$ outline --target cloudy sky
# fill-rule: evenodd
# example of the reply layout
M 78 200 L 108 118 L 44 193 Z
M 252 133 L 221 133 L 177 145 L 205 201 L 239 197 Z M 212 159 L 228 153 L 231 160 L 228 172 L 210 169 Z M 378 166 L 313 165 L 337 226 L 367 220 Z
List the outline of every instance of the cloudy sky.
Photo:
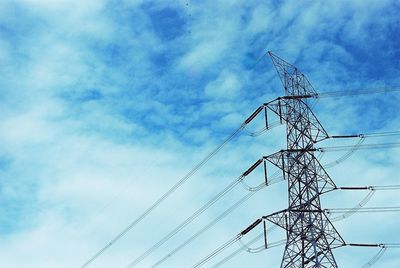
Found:
M 125 0 L 121 1 L 91 0 L 0 0 L 0 267 L 79 267 L 118 234 L 228 136 L 261 104 L 283 94 L 282 87 L 270 60 L 263 56 L 268 49 L 292 63 L 305 73 L 318 92 L 400 86 L 399 1 L 307 1 Z M 92 263 L 89 267 L 124 267 L 152 246 L 235 179 L 263 155 L 268 155 L 286 146 L 283 125 L 255 138 L 247 134 L 263 127 L 261 117 L 227 145 L 206 165 L 142 221 Z M 399 93 L 386 93 L 354 97 L 321 99 L 314 106 L 316 115 L 330 134 L 348 134 L 400 130 Z M 163 267 L 189 267 L 260 217 L 287 207 L 286 184 L 282 182 L 261 190 L 186 247 L 163 263 Z M 328 170 L 337 184 L 347 186 L 400 184 L 397 169 L 400 164 L 399 149 L 359 151 L 346 161 Z M 358 214 L 336 224 L 345 241 L 357 243 L 400 242 L 398 229 L 399 215 L 381 214 Z M 149 267 L 210 222 L 248 193 L 238 185 L 174 237 L 143 260 L 137 267 Z M 259 265 L 279 267 L 283 246 L 255 254 L 242 252 L 226 263 L 226 267 L 255 267 Z M 343 248 L 333 251 L 340 267 L 359 267 L 371 259 L 378 249 Z M 321 197 L 323 207 L 354 207 L 367 193 L 333 192 Z M 367 206 L 399 206 L 397 191 L 376 192 Z M 389 249 L 375 267 L 398 268 L 398 249 Z M 205 266 L 211 265 L 241 247 L 235 244 Z M 324 154 L 320 162 L 325 163 L 340 157 L 341 153 Z M 365 140 L 365 143 L 396 142 L 396 137 Z M 252 186 L 262 183 L 262 176 L 252 176 L 247 183 Z M 285 237 L 281 230 L 273 230 L 271 242 Z M 326 141 L 325 145 L 355 144 L 357 140 L 343 142 Z M 253 238 L 262 230 L 254 229 Z

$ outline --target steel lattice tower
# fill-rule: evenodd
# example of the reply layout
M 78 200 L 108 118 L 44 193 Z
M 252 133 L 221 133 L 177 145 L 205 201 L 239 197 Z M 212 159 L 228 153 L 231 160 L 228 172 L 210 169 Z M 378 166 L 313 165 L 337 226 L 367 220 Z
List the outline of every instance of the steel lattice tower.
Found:
M 269 52 L 270 56 L 285 89 L 285 97 L 279 98 L 265 106 L 271 110 L 279 116 L 281 120 L 286 121 L 287 148 L 264 159 L 281 169 L 285 178 L 288 182 L 288 198 L 289 204 L 287 209 L 263 217 L 263 219 L 278 225 L 286 230 L 287 240 L 282 261 L 281 268 L 292 267 L 324 267 L 329 268 L 338 267 L 332 252 L 333 248 L 343 246 L 345 243 L 321 208 L 320 195 L 336 186 L 315 156 L 314 144 L 328 137 L 327 133 L 309 107 L 308 99 L 316 93 L 306 77 L 294 66 Z

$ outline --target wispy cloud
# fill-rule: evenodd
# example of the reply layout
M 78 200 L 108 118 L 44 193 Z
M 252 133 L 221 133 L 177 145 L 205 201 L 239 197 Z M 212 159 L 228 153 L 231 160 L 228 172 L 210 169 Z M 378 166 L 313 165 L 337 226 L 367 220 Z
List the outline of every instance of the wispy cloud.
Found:
M 272 50 L 304 71 L 318 92 L 399 85 L 399 33 L 398 3 L 394 1 L 300 2 L 197 1 L 70 1 L 20 0 L 0 2 L 0 145 L 0 232 L 3 238 L 0 243 L 0 256 L 3 267 L 78 267 L 146 208 L 262 103 L 283 94 L 282 88 L 272 65 L 266 57 L 256 62 L 267 50 Z M 92 267 L 113 267 L 125 265 L 144 251 L 263 155 L 272 153 L 284 144 L 282 127 L 258 138 L 243 135 L 231 143 L 204 169 L 136 229 L 119 242 L 95 263 Z M 315 106 L 316 113 L 329 132 L 336 134 L 400 128 L 400 120 L 396 111 L 400 97 L 393 94 L 342 99 L 321 99 Z M 184 259 L 172 258 L 166 266 L 177 267 L 190 265 L 252 222 L 255 218 L 286 206 L 284 185 L 260 193 L 194 244 L 196 250 L 189 248 L 182 252 Z M 354 185 L 377 184 L 398 184 L 396 169 L 400 160 L 397 151 L 371 152 L 357 155 L 330 171 L 339 184 Z M 359 217 L 338 226 L 345 237 L 354 242 L 396 242 L 395 230 L 399 217 L 369 217 L 373 230 L 362 224 L 367 218 Z M 238 188 L 145 263 L 150 265 L 225 209 L 245 193 Z M 272 266 L 278 266 L 281 258 L 281 248 L 272 254 L 242 255 L 228 266 L 235 267 L 249 266 L 270 261 Z M 361 251 L 349 257 L 344 248 L 337 261 L 343 266 L 360 265 L 367 259 Z M 345 207 L 357 202 L 361 196 L 340 194 L 346 204 L 328 196 L 324 204 Z M 381 195 L 377 193 L 371 204 L 396 205 L 396 194 Z M 394 267 L 395 255 L 388 255 L 382 262 L 383 267 Z M 378 224 L 383 219 L 388 223 L 387 228 Z M 336 156 L 325 155 L 326 162 Z M 250 126 L 255 130 L 263 126 L 259 125 Z

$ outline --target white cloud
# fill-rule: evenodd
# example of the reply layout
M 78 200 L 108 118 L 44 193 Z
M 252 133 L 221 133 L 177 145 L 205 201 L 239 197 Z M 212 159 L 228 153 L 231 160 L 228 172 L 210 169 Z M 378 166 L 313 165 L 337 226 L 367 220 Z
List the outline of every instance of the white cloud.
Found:
M 267 45 L 286 49 L 294 45 L 309 51 L 295 50 L 283 54 L 307 70 L 306 75 L 317 85 L 341 90 L 348 85 L 339 79 L 352 77 L 346 64 L 357 64 L 355 53 L 332 37 L 331 33 L 344 33 L 343 38 L 357 44 L 358 38 L 368 36 L 367 23 L 375 20 L 374 10 L 361 2 L 350 6 L 354 16 L 343 11 L 346 4 L 330 3 L 327 8 L 316 2 L 307 6 L 289 1 L 282 6 L 254 5 L 248 2 L 185 1 L 175 2 L 172 6 L 186 11 L 189 33 L 170 44 L 162 43 L 152 30 L 143 4 L 167 6 L 167 2 L 125 1 L 126 6 L 119 8 L 105 1 L 43 1 L 25 0 L 17 3 L 25 16 L 19 18 L 23 26 L 5 14 L 1 20 L 15 33 L 0 41 L 0 59 L 4 59 L 8 67 L 0 70 L 2 112 L 0 116 L 1 153 L 12 159 L 10 165 L 1 170 L 0 194 L 8 206 L 23 207 L 23 215 L 12 219 L 15 225 L 3 234 L 0 244 L 0 258 L 4 267 L 72 267 L 80 265 L 141 213 L 216 145 L 229 130 L 234 130 L 264 99 L 258 97 L 278 84 L 269 80 L 273 69 L 268 60 L 251 71 L 242 63 Z M 242 136 L 229 145 L 202 170 L 145 220 L 95 262 L 92 267 L 113 267 L 125 265 L 144 251 L 245 170 L 258 158 L 280 149 L 284 136 L 282 127 L 257 138 Z M 195 252 L 189 247 L 171 259 L 166 266 L 175 267 L 192 264 L 259 217 L 287 205 L 285 185 L 271 187 L 260 193 L 194 244 Z M 397 153 L 360 153 L 330 172 L 338 184 L 355 185 L 396 183 L 396 172 L 399 159 Z M 322 100 L 315 106 L 327 129 L 341 133 L 352 127 L 367 130 L 374 127 L 367 124 L 380 110 L 368 108 L 373 98 L 351 100 Z M 244 194 L 243 189 L 239 187 L 163 248 L 146 261 L 149 265 L 211 220 Z M 266 261 L 279 265 L 282 248 L 273 253 L 243 254 L 227 265 L 231 267 L 255 266 Z M 382 225 L 373 230 L 358 227 L 365 218 L 356 218 L 354 226 L 340 225 L 343 235 L 353 243 L 352 233 L 355 229 L 379 237 L 379 232 L 388 233 Z M 83 91 L 94 89 L 99 92 L 99 100 L 76 101 Z M 155 53 L 172 58 L 168 69 L 158 68 L 165 63 L 153 59 Z M 349 194 L 344 205 L 336 198 L 331 204 L 348 207 L 360 197 Z M 400 126 L 398 116 L 391 112 L 392 118 L 382 125 L 395 129 Z M 394 201 L 395 195 L 377 195 L 377 202 Z M 112 56 L 107 48 L 114 43 L 123 47 Z M 377 8 L 382 11 L 390 3 L 381 1 Z M 357 264 L 364 260 L 362 254 L 354 257 Z M 383 102 L 391 108 L 395 107 L 397 101 Z M 248 130 L 257 130 L 264 125 L 254 124 Z M 72 99 L 62 99 L 62 93 L 70 93 Z M 324 160 L 333 160 L 336 156 L 325 155 Z M 381 27 L 387 27 L 383 20 L 379 20 Z M 363 107 L 367 110 L 361 114 L 357 110 Z M 96 52 L 95 45 L 105 49 Z M 280 86 L 273 92 L 282 92 Z
M 208 84 L 205 89 L 205 94 L 210 97 L 218 99 L 228 99 L 236 97 L 239 93 L 241 89 L 241 83 L 235 74 L 227 70 L 223 70 L 216 79 Z

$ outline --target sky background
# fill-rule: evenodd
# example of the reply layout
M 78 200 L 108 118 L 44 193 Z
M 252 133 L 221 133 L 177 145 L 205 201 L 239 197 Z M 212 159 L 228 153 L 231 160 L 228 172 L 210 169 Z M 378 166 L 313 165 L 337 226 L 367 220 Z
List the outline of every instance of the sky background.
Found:
M 268 49 L 303 70 L 317 92 L 400 86 L 399 1 L 218 1 L 212 0 L 188 1 L 22 0 L 0 0 L 0 267 L 79 267 L 131 222 L 233 131 L 261 104 L 283 94 L 282 85 L 268 57 L 260 58 Z M 281 126 L 255 138 L 243 133 L 231 142 L 198 173 L 143 221 L 93 263 L 90 267 L 123 267 L 145 251 L 242 173 L 263 155 L 268 155 L 285 147 L 285 128 Z M 330 135 L 400 130 L 399 93 L 353 97 L 320 99 L 314 107 L 314 111 Z M 286 184 L 282 182 L 262 190 L 187 247 L 164 263 L 164 267 L 189 267 L 260 217 L 287 207 Z M 346 186 L 399 184 L 398 170 L 400 158 L 398 149 L 359 151 L 346 161 L 328 171 L 337 184 Z M 393 214 L 358 214 L 335 224 L 345 241 L 357 243 L 400 242 L 398 227 L 400 216 Z M 171 240 L 144 260 L 138 267 L 148 267 L 201 228 L 246 194 L 246 190 L 239 185 Z M 283 246 L 256 254 L 242 253 L 227 263 L 225 267 L 279 267 Z M 334 251 L 339 267 L 359 267 L 368 261 L 378 249 L 341 248 Z M 323 207 L 353 207 L 368 193 L 334 192 L 321 197 Z M 400 206 L 397 191 L 375 193 L 368 206 Z M 375 267 L 395 268 L 399 266 L 399 249 L 391 249 Z M 325 153 L 320 162 L 329 163 L 342 153 Z M 258 118 L 247 130 L 252 131 L 262 128 L 262 118 Z M 262 176 L 252 176 L 248 182 L 251 186 L 261 184 Z M 271 234 L 271 241 L 284 238 L 284 232 L 277 230 Z M 358 141 L 326 141 L 326 145 L 354 144 Z M 364 143 L 397 142 L 397 137 L 383 140 L 371 139 Z M 213 261 L 217 261 L 240 246 L 234 246 Z

